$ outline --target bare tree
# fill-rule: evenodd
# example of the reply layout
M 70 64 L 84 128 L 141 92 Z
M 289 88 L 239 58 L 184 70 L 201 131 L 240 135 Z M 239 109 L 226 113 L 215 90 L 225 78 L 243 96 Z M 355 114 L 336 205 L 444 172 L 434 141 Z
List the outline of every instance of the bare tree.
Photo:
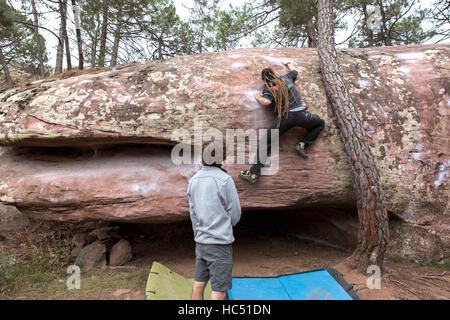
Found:
M 77 43 L 78 47 L 79 65 L 78 67 L 80 71 L 81 70 L 83 69 L 84 61 L 82 45 L 81 31 L 80 22 L 80 10 L 76 0 L 72 0 L 72 7 L 74 15 L 75 27 L 76 31 Z
M 106 49 L 107 36 L 108 28 L 108 17 L 109 13 L 108 9 L 108 5 L 107 1 L 103 0 L 102 7 L 102 23 L 100 41 L 100 48 L 98 62 L 98 66 L 100 67 L 104 67 L 105 65 Z
M 121 38 L 122 18 L 123 11 L 122 2 L 121 0 L 117 0 L 117 6 L 116 23 L 116 27 L 114 33 L 114 42 L 112 50 L 110 65 L 111 67 L 115 67 L 117 64 L 117 60 L 119 48 L 119 43 Z
M 436 42 L 437 43 L 444 41 L 450 38 L 450 28 L 448 27 L 450 24 L 450 1 L 442 1 L 438 0 L 432 4 L 432 9 L 429 14 L 430 15 L 429 19 L 430 19 L 434 26 L 433 31 L 435 35 L 438 39 Z
M 46 74 L 45 70 L 44 61 L 44 56 L 42 50 L 41 40 L 39 34 L 39 27 L 38 12 L 37 12 L 35 0 L 31 0 L 32 9 L 33 17 L 33 25 L 35 38 L 37 54 L 39 61 L 39 65 L 40 77 L 44 79 Z
M 345 150 L 350 159 L 354 187 L 357 193 L 357 204 L 360 227 L 358 245 L 349 262 L 352 267 L 356 267 L 365 272 L 368 265 L 375 264 L 382 267 L 388 241 L 388 216 L 384 204 L 379 174 L 374 162 L 373 156 L 366 139 L 366 135 L 361 121 L 342 75 L 335 47 L 333 9 L 333 0 L 319 0 L 318 35 L 318 49 L 320 60 L 320 66 L 329 100 L 336 114 L 341 137 L 344 143 Z
M 58 2 L 59 6 L 60 20 L 59 39 L 57 47 L 56 63 L 55 68 L 55 74 L 57 74 L 61 73 L 63 69 L 64 47 L 64 29 L 65 25 L 63 21 L 66 19 L 64 10 L 63 5 L 64 0 L 59 0 Z
M 63 14 L 64 19 L 61 21 L 63 25 L 62 29 L 63 31 L 63 35 L 65 46 L 66 58 L 67 70 L 71 70 L 72 69 L 71 60 L 71 53 L 70 48 L 69 39 L 67 31 L 67 0 L 62 0 L 64 13 Z

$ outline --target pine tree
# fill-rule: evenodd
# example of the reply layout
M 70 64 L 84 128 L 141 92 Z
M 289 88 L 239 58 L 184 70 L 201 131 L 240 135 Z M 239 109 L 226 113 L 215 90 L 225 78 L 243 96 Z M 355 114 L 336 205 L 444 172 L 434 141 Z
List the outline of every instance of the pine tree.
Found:
M 347 4 L 353 8 L 353 16 L 357 17 L 358 22 L 356 27 L 358 32 L 352 36 L 349 42 L 349 47 L 360 47 L 383 46 L 417 44 L 422 43 L 434 36 L 433 30 L 425 30 L 422 25 L 430 11 L 429 9 L 418 9 L 419 3 L 417 0 L 389 0 L 385 1 L 377 0 L 364 0 L 360 1 L 354 0 L 347 0 Z
M 6 2 L 5 0 L 0 0 L 0 40 L 8 35 L 5 30 L 12 27 L 13 23 L 13 14 L 12 10 Z M 2 70 L 4 74 L 6 83 L 10 88 L 14 84 L 9 71 L 8 64 L 4 55 L 2 47 L 0 45 L 0 62 L 2 66 Z
M 13 8 L 4 0 L 0 0 L 0 56 L 1 70 L 4 72 L 5 80 L 8 86 L 13 85 L 14 81 L 9 72 L 8 66 L 12 63 L 18 65 L 23 69 L 33 73 L 40 73 L 41 60 L 38 56 L 37 47 L 34 34 L 34 25 L 27 17 L 17 10 Z M 44 63 L 48 60 L 45 47 L 45 40 L 39 33 L 40 50 L 43 54 L 42 59 Z
M 350 260 L 352 266 L 356 267 L 365 272 L 367 267 L 372 264 L 382 267 L 388 241 L 388 215 L 384 205 L 382 189 L 380 178 L 373 156 L 366 138 L 366 134 L 354 103 L 342 75 L 335 47 L 333 7 L 333 0 L 319 0 L 318 21 L 318 49 L 320 60 L 320 67 L 329 100 L 335 112 L 341 137 L 344 143 L 344 148 L 350 160 L 354 187 L 357 194 L 357 203 L 360 226 L 358 245 Z

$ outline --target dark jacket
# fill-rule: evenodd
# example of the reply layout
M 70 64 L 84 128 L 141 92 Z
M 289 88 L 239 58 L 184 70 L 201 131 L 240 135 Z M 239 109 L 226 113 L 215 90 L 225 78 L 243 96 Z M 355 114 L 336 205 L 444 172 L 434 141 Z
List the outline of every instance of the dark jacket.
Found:
M 307 105 L 303 100 L 298 90 L 295 86 L 295 81 L 298 75 L 298 71 L 294 70 L 280 77 L 282 79 L 286 82 L 286 84 L 289 89 L 289 108 L 291 112 L 293 110 L 298 111 L 307 110 Z M 267 85 L 265 85 L 262 94 L 262 96 L 272 102 L 274 102 L 274 98 L 272 93 L 269 89 Z M 276 90 L 276 86 L 271 88 Z M 284 108 L 284 102 L 283 105 Z

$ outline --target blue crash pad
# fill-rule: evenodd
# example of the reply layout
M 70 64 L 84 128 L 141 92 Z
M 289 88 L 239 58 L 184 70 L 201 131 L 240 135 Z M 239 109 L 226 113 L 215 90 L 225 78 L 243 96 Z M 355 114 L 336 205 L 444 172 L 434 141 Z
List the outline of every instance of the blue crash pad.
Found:
M 321 269 L 308 272 L 282 276 L 258 278 L 254 277 L 242 278 L 232 278 L 232 289 L 228 293 L 230 300 L 347 300 L 358 299 L 351 286 L 346 283 L 341 276 L 332 269 L 330 271 L 336 276 L 334 277 L 329 273 L 327 269 Z M 345 286 L 348 292 L 342 287 Z

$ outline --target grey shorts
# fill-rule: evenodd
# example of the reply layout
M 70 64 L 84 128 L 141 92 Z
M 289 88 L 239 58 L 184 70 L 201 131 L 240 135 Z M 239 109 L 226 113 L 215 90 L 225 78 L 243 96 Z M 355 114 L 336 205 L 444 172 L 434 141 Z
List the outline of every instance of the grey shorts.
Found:
M 197 242 L 195 251 L 196 253 L 195 280 L 199 282 L 206 282 L 211 279 L 211 287 L 213 291 L 222 292 L 232 289 L 232 245 L 201 244 Z

